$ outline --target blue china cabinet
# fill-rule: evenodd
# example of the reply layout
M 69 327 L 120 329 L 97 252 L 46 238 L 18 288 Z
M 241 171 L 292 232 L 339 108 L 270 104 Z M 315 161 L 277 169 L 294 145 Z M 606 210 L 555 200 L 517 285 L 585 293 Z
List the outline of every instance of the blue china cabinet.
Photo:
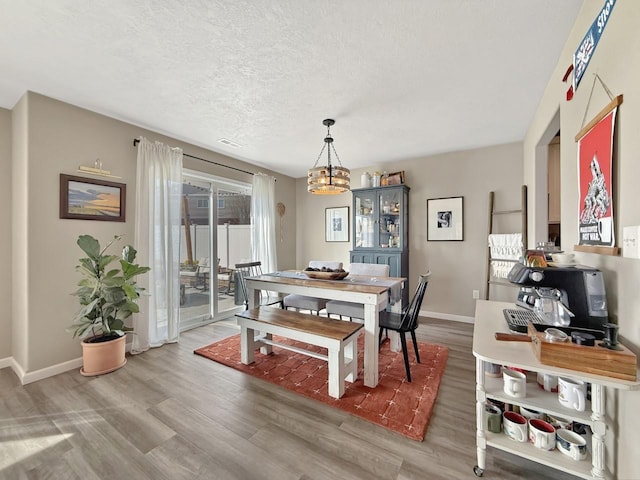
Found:
M 410 189 L 405 185 L 396 185 L 352 190 L 353 198 L 352 234 L 353 242 L 353 249 L 350 253 L 350 263 L 363 263 L 386 264 L 390 265 L 390 275 L 394 277 L 402 277 L 409 278 L 408 219 L 408 198 Z M 408 305 L 409 289 L 407 284 L 403 290 L 403 306 Z

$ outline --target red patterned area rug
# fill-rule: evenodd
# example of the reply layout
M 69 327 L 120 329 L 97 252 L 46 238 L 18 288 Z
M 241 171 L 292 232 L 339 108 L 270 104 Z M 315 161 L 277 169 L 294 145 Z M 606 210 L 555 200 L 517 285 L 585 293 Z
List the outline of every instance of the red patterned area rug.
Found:
M 409 341 L 412 382 L 407 383 L 402 352 L 390 352 L 388 341 L 383 344 L 379 357 L 379 385 L 373 389 L 363 385 L 363 334 L 359 337 L 358 360 L 359 367 L 358 380 L 353 383 L 346 382 L 345 394 L 339 400 L 328 396 L 327 381 L 327 362 L 274 346 L 272 355 L 264 355 L 256 351 L 255 362 L 250 365 L 243 365 L 240 361 L 240 335 L 235 335 L 226 339 L 198 349 L 194 353 L 314 399 L 401 434 L 413 440 L 422 441 L 431 416 L 448 355 L 448 348 L 439 345 L 422 342 L 418 342 L 421 364 L 416 364 L 410 337 Z M 279 342 L 291 344 L 311 351 L 323 352 L 322 348 L 274 336 Z

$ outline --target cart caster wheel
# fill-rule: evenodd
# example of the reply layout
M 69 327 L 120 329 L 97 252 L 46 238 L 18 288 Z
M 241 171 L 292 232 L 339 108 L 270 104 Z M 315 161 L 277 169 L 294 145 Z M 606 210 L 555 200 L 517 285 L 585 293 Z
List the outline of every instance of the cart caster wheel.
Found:
M 473 469 L 474 473 L 477 477 L 482 477 L 484 473 L 484 469 L 480 468 L 477 464 Z

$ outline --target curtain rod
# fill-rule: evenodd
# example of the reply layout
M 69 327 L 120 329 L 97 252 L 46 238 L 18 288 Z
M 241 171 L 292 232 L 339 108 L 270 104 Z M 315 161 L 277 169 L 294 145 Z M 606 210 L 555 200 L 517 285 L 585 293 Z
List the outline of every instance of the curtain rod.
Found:
M 183 152 L 183 156 L 195 159 L 226 168 L 235 170 L 246 174 L 255 175 L 255 173 L 237 168 L 235 167 L 223 164 L 188 154 Z M 140 140 L 135 137 L 133 141 L 133 146 L 136 147 Z

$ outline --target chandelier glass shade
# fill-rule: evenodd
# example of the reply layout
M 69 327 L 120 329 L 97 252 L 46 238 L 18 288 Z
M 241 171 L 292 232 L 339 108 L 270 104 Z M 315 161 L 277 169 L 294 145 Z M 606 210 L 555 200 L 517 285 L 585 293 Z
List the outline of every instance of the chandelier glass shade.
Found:
M 348 168 L 343 167 L 333 145 L 333 139 L 330 133 L 330 127 L 336 123 L 331 119 L 325 119 L 322 124 L 327 126 L 327 134 L 325 138 L 323 147 L 315 163 L 312 168 L 308 170 L 308 192 L 315 194 L 337 194 L 350 191 L 350 172 Z M 327 154 L 327 162 L 325 166 L 316 167 L 326 148 Z M 334 166 L 331 161 L 332 151 L 340 166 Z

